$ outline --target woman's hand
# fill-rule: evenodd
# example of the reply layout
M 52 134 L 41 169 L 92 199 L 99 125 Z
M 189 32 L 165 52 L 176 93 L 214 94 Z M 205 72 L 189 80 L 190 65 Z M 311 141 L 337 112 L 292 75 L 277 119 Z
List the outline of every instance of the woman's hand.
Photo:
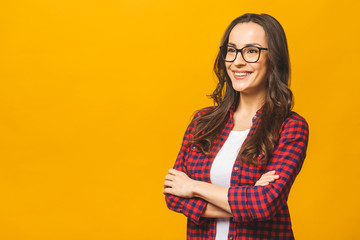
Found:
M 274 180 L 279 178 L 279 175 L 275 175 L 275 170 L 271 171 L 270 171 L 262 175 L 259 180 L 255 183 L 255 186 L 264 186 L 269 184 L 269 183 L 274 181 Z
M 190 198 L 192 198 L 194 194 L 193 192 L 193 188 L 196 181 L 190 178 L 183 172 L 174 169 L 170 169 L 165 177 L 164 188 L 163 193 L 166 194 L 170 194 L 175 195 L 179 197 Z

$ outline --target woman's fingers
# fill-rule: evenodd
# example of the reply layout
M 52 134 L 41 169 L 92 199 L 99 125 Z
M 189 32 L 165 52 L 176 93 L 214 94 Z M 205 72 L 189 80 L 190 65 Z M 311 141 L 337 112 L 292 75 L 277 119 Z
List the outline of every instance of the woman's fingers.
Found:
M 255 183 L 255 186 L 264 186 L 269 184 L 269 183 L 274 181 L 279 178 L 279 175 L 275 175 L 275 170 L 271 170 L 273 171 L 270 171 L 262 175 L 259 180 Z
M 275 175 L 275 170 L 271 170 L 273 171 L 270 171 L 264 174 L 259 178 L 262 179 L 266 179 L 275 178 L 273 177 L 278 178 L 279 176 L 280 175 Z
M 172 194 L 173 193 L 171 188 L 164 188 L 163 193 L 164 194 Z
M 173 185 L 173 181 L 165 180 L 164 185 L 164 187 L 172 187 Z
M 175 169 L 171 169 L 167 172 L 169 173 L 165 176 L 164 187 L 164 188 L 168 188 L 172 187 L 172 181 L 174 180 L 175 176 L 175 174 L 174 174 L 176 170 L 175 171 L 171 171 Z
M 263 176 L 259 179 L 261 180 L 268 181 L 273 181 L 274 179 L 278 179 L 279 177 L 279 175 L 275 175 L 271 176 Z
M 171 168 L 173 169 L 169 169 L 168 174 L 173 175 L 175 175 L 182 172 L 175 169 Z
M 195 182 L 195 180 L 192 180 L 186 173 L 174 169 L 170 169 L 165 177 L 163 193 L 167 193 L 181 197 L 189 198 L 193 197 L 194 194 L 192 189 Z
M 170 180 L 170 181 L 174 180 L 174 175 L 167 174 L 165 177 L 165 180 Z
M 255 184 L 255 186 L 260 185 L 265 185 L 263 184 L 268 183 L 268 181 L 258 180 Z
M 255 186 L 264 186 L 269 184 L 269 182 L 256 182 Z
M 267 176 L 274 175 L 275 174 L 275 170 L 271 170 L 273 171 L 270 171 L 262 175 L 263 176 Z
M 175 179 L 175 175 L 168 174 L 165 176 L 164 187 L 164 188 L 168 187 L 172 187 L 173 181 Z

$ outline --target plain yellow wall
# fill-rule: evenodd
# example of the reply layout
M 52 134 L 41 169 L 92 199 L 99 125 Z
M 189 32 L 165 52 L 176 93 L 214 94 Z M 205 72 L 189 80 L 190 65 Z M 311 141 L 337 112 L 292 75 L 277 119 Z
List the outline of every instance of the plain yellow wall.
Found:
M 292 89 L 295 96 L 295 111 L 305 117 L 310 127 L 308 156 L 288 198 L 294 232 L 297 239 L 360 239 L 359 148 L 359 58 L 360 54 L 359 1 L 284 1 L 245 1 L 135 0 L 131 1 L 101 0 L 2 0 L 0 6 L 0 239 L 43 240 L 164 239 L 185 240 L 186 218 L 167 209 L 162 192 L 164 176 L 175 161 L 185 129 L 194 110 L 213 104 L 206 96 L 212 92 L 216 81 L 212 69 L 222 34 L 231 20 L 246 12 L 265 13 L 271 14 L 281 22 L 287 34 L 292 66 Z

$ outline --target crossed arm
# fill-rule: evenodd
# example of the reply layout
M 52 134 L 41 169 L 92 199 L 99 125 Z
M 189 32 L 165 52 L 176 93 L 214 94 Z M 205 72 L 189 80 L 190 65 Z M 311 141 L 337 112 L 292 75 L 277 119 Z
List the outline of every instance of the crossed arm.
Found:
M 271 170 L 275 170 L 278 175 L 277 179 L 270 177 L 275 174 L 269 172 L 264 174 L 254 186 L 246 185 L 233 186 L 228 188 L 218 186 L 205 182 L 194 180 L 188 177 L 184 161 L 184 156 L 188 150 L 183 145 L 173 169 L 169 170 L 165 180 L 163 193 L 166 194 L 166 201 L 170 209 L 184 214 L 194 222 L 199 223 L 200 217 L 233 217 L 234 221 L 242 222 L 247 221 L 263 221 L 271 219 L 286 202 L 291 187 L 302 166 L 306 153 L 308 138 L 308 126 L 305 120 L 299 116 L 295 116 L 285 123 L 279 139 L 279 143 L 274 151 L 272 156 L 267 165 L 267 171 Z M 188 137 L 191 133 L 191 128 L 189 128 L 184 138 L 184 143 L 188 142 Z
M 215 185 L 210 183 L 199 181 L 194 180 L 188 177 L 184 172 L 173 169 L 170 169 L 165 177 L 164 187 L 163 194 L 171 194 L 179 197 L 188 198 L 192 198 L 194 197 L 203 199 L 207 202 L 206 206 L 204 210 L 201 214 L 201 217 L 214 218 L 218 218 L 233 217 L 228 201 L 228 188 Z M 279 178 L 279 175 L 275 175 L 275 171 L 269 171 L 261 176 L 261 177 L 255 184 L 255 186 L 265 186 Z

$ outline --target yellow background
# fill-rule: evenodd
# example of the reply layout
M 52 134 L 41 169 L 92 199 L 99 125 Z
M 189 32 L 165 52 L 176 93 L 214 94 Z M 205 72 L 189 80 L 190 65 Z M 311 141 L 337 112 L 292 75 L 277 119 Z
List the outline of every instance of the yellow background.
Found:
M 87 240 L 118 239 L 185 239 L 186 221 L 184 216 L 167 209 L 162 192 L 164 176 L 175 161 L 185 129 L 194 110 L 213 104 L 205 95 L 212 92 L 216 81 L 212 69 L 222 34 L 231 20 L 246 12 L 267 13 L 278 19 L 283 26 L 287 35 L 292 66 L 292 89 L 295 96 L 295 111 L 305 117 L 310 127 L 308 155 L 288 199 L 296 239 L 360 239 L 359 174 L 359 97 L 359 5 L 358 1 L 266 1 L 255 1 L 121 0 L 2 0 L 0 5 L 0 239 L 10 240 L 75 239 Z

